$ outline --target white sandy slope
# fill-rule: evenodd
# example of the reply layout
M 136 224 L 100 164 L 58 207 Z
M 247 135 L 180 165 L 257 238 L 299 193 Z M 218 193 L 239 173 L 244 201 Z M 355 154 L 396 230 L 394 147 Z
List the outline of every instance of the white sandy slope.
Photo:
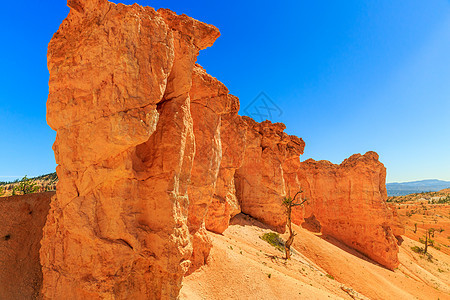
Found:
M 450 289 L 449 285 L 450 263 L 449 256 L 432 249 L 431 252 L 435 258 L 433 264 L 410 250 L 411 245 L 419 245 L 406 237 L 401 247 L 399 257 L 401 264 L 394 272 L 380 266 L 335 240 L 317 235 L 299 227 L 295 226 L 296 235 L 294 245 L 295 251 L 291 259 L 286 262 L 283 258 L 283 253 L 259 238 L 266 232 L 271 231 L 262 224 L 244 215 L 238 215 L 231 226 L 221 235 L 210 233 L 213 245 L 208 264 L 184 279 L 180 295 L 180 299 L 358 299 L 450 299 Z

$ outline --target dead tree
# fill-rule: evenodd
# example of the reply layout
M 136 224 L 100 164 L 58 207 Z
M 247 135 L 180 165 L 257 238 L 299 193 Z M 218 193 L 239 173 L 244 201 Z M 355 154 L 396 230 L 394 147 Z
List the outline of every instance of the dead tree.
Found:
M 436 230 L 437 229 L 431 228 L 429 228 L 425 233 L 425 243 L 424 252 L 426 255 L 428 248 L 428 246 L 434 246 L 434 241 L 431 240 L 431 238 L 432 236 L 434 239 L 434 234 Z M 430 239 L 431 241 L 430 245 L 429 243 Z
M 287 218 L 287 224 L 289 232 L 289 237 L 286 242 L 285 245 L 285 251 L 286 255 L 285 258 L 286 260 L 290 258 L 291 254 L 290 252 L 290 248 L 293 242 L 296 233 L 292 231 L 291 218 L 292 208 L 294 207 L 303 205 L 307 200 L 306 198 L 302 199 L 300 196 L 298 200 L 297 197 L 303 192 L 300 188 L 300 192 L 299 190 L 292 199 L 289 195 L 283 199 L 283 204 L 286 208 Z

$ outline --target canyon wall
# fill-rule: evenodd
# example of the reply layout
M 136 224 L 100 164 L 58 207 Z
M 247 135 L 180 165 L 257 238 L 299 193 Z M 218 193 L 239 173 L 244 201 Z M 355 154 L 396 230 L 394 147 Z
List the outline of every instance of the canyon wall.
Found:
M 102 299 L 145 299 L 176 298 L 184 275 L 194 271 L 206 262 L 211 246 L 206 230 L 221 233 L 227 228 L 231 217 L 242 212 L 260 220 L 280 232 L 284 232 L 286 221 L 282 198 L 303 188 L 311 199 L 305 208 L 296 212 L 296 221 L 301 222 L 314 216 L 321 225 L 324 233 L 332 235 L 388 267 L 394 266 L 397 262 L 390 226 L 392 216 L 385 205 L 384 170 L 374 153 L 352 157 L 338 167 L 328 163 L 299 162 L 305 145 L 302 139 L 286 134 L 284 124 L 267 121 L 259 123 L 248 117 L 238 116 L 239 100 L 220 82 L 195 63 L 200 50 L 212 45 L 219 35 L 217 28 L 165 9 L 155 10 L 149 7 L 118 5 L 102 0 L 69 0 L 70 13 L 50 42 L 48 52 L 48 66 L 50 73 L 47 121 L 57 133 L 54 149 L 58 176 L 57 196 L 52 202 L 44 230 L 40 254 L 43 276 L 43 297 L 49 299 L 75 298 Z M 386 246 L 386 254 L 372 256 Z M 352 210 L 353 221 L 344 222 Z M 372 214 L 376 215 L 376 222 L 368 217 Z
M 44 275 L 43 294 L 45 298 L 54 299 L 70 298 L 107 299 L 144 299 L 175 298 L 178 294 L 183 276 L 190 266 L 193 248 L 192 239 L 201 244 L 204 236 L 202 221 L 188 217 L 188 210 L 200 206 L 202 193 L 210 193 L 198 179 L 204 171 L 201 166 L 193 168 L 195 147 L 193 120 L 190 95 L 195 62 L 200 50 L 212 45 L 220 33 L 216 28 L 183 15 L 179 16 L 168 10 L 157 11 L 149 7 L 117 5 L 103 0 L 69 0 L 70 12 L 49 44 L 48 55 L 48 66 L 50 73 L 47 119 L 50 126 L 58 132 L 54 147 L 58 174 L 57 199 L 52 202 L 42 241 L 41 260 Z M 219 156 L 221 146 L 217 143 L 201 150 Z M 208 184 L 213 183 L 217 170 L 207 171 Z M 214 124 L 211 132 L 205 133 L 205 138 L 214 138 Z M 189 202 L 188 193 L 200 203 Z M 197 92 L 193 102 L 201 102 Z

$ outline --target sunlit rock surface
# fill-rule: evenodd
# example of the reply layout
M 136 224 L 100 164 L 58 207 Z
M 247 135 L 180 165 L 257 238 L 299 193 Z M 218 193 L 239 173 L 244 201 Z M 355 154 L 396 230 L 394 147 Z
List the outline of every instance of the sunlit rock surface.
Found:
M 155 10 L 149 7 L 117 5 L 103 0 L 69 0 L 70 12 L 49 44 L 48 63 L 50 74 L 47 118 L 49 125 L 58 132 L 54 146 L 58 177 L 57 197 L 53 200 L 44 230 L 40 255 L 43 277 L 43 296 L 48 299 L 105 299 L 145 299 L 176 298 L 184 275 L 194 271 L 206 263 L 211 246 L 207 230 L 222 233 L 228 226 L 230 218 L 242 211 L 281 232 L 285 230 L 286 219 L 282 199 L 302 188 L 309 200 L 306 206 L 295 212 L 295 221 L 301 223 L 315 222 L 323 233 L 331 235 L 391 269 L 397 264 L 397 246 L 391 226 L 394 216 L 386 205 L 385 170 L 374 152 L 353 156 L 338 166 L 325 162 L 299 161 L 305 145 L 302 139 L 287 134 L 283 123 L 259 122 L 238 115 L 239 100 L 220 82 L 195 63 L 200 50 L 212 45 L 219 35 L 217 28 L 165 9 Z

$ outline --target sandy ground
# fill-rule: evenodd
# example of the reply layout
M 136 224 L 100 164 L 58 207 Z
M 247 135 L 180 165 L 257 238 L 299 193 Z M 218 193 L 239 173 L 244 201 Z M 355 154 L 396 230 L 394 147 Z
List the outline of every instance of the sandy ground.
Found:
M 208 264 L 184 279 L 180 295 L 180 299 L 450 299 L 449 275 L 450 271 L 450 259 L 448 255 L 434 249 L 430 250 L 434 258 L 432 263 L 410 250 L 411 245 L 421 245 L 406 237 L 399 254 L 401 265 L 394 271 L 387 270 L 353 250 L 335 240 L 312 233 L 299 227 L 294 227 L 297 234 L 294 244 L 295 252 L 290 260 L 286 262 L 281 252 L 259 238 L 266 232 L 271 232 L 264 225 L 244 215 L 238 215 L 233 221 L 232 225 L 221 235 L 210 233 L 213 246 Z

